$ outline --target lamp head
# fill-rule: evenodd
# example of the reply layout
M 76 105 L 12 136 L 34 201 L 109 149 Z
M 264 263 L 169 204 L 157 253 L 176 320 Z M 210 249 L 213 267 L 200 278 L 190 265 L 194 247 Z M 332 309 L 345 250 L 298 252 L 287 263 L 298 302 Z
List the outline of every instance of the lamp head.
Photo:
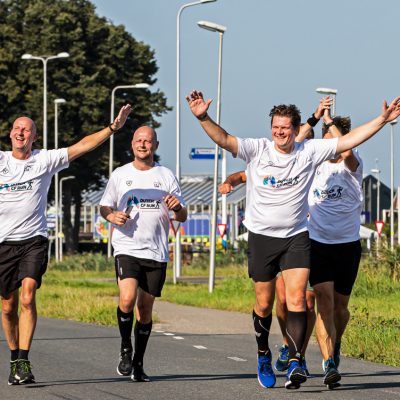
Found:
M 394 120 L 389 123 L 392 125 L 396 125 L 398 121 L 397 120 L 397 119 Z
M 323 94 L 332 95 L 332 94 L 336 95 L 337 93 L 337 89 L 327 88 L 318 88 L 317 87 L 316 92 Z
M 65 58 L 70 56 L 69 53 L 65 52 L 61 52 L 57 54 L 57 57 L 61 58 Z
M 21 58 L 25 60 L 31 59 L 32 57 L 32 55 L 27 53 L 25 54 L 23 54 Z
M 197 25 L 201 28 L 215 32 L 223 33 L 225 32 L 227 28 L 226 27 L 212 22 L 206 21 L 198 21 Z
M 66 100 L 62 98 L 58 98 L 54 100 L 55 105 L 56 104 L 59 104 L 66 103 Z
M 135 88 L 141 89 L 148 88 L 151 86 L 149 84 L 145 83 L 139 83 L 132 86 Z
M 205 3 L 214 2 L 218 0 L 201 0 L 201 3 Z

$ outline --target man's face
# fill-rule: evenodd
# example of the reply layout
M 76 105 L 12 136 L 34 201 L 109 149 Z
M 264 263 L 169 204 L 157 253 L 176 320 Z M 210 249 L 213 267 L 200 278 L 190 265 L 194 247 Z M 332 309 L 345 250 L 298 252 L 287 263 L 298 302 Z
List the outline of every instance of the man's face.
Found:
M 12 144 L 12 149 L 21 152 L 27 153 L 31 151 L 33 143 L 37 140 L 36 128 L 32 120 L 26 117 L 21 117 L 16 119 L 11 130 L 10 135 L 11 140 Z
M 272 122 L 272 140 L 274 141 L 276 149 L 282 152 L 287 153 L 292 151 L 295 138 L 296 134 L 298 134 L 299 128 L 294 128 L 291 121 L 290 117 L 278 116 L 274 116 Z
M 154 132 L 151 128 L 147 127 L 142 127 L 137 130 L 134 134 L 132 141 L 132 148 L 135 159 L 143 161 L 153 161 L 154 155 L 158 147 L 158 142 L 156 141 L 156 137 Z

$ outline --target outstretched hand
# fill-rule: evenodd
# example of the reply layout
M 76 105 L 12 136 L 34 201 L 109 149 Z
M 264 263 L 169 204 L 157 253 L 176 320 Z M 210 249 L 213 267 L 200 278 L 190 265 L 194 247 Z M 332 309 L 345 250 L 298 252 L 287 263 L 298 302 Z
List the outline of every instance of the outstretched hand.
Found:
M 220 194 L 228 194 L 234 189 L 232 185 L 226 181 L 218 186 L 218 190 Z
M 323 121 L 326 125 L 327 124 L 333 121 L 331 116 L 330 113 L 330 109 L 328 108 L 329 109 L 325 109 L 323 115 Z
M 113 123 L 113 129 L 117 130 L 121 129 L 124 125 L 126 121 L 129 114 L 131 113 L 132 109 L 131 105 L 129 104 L 125 104 L 120 110 L 118 115 L 115 119 Z
M 320 102 L 315 112 L 314 113 L 315 118 L 319 119 L 323 116 L 325 111 L 330 109 L 332 102 L 332 100 L 330 96 L 326 96 L 326 97 L 321 98 Z
M 398 96 L 398 97 L 394 99 L 390 105 L 388 107 L 386 100 L 383 102 L 382 113 L 381 115 L 384 119 L 386 123 L 390 122 L 397 118 L 400 114 L 400 96 Z
M 206 101 L 204 100 L 202 92 L 194 90 L 186 97 L 187 101 L 193 114 L 197 118 L 202 118 L 207 112 L 210 105 L 212 101 L 212 99 L 210 99 Z

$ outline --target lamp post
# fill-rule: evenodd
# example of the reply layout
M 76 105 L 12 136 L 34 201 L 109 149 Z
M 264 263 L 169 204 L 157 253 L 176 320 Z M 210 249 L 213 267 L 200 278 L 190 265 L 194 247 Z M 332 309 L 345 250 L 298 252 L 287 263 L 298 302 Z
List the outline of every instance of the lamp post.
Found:
M 59 204 L 59 196 L 58 189 L 59 191 L 58 184 L 59 186 L 58 177 L 58 171 L 55 175 L 55 217 L 56 215 L 55 222 L 55 259 L 57 263 L 59 260 Z M 54 100 L 55 111 L 54 128 L 54 145 L 55 149 L 58 149 L 58 105 L 61 104 L 66 103 L 66 99 L 59 98 Z
M 376 174 L 377 184 L 377 214 L 376 219 L 379 220 L 380 220 L 380 174 L 381 170 L 378 167 L 378 159 L 375 159 L 376 168 L 371 170 L 372 173 Z
M 213 292 L 215 277 L 216 240 L 217 210 L 217 198 L 218 176 L 218 165 L 219 147 L 216 143 L 215 147 L 214 168 L 213 195 L 212 204 L 210 251 L 210 260 L 209 283 L 209 293 Z M 218 80 L 217 103 L 217 114 L 216 123 L 220 125 L 221 103 L 221 93 L 222 71 L 222 53 L 223 35 L 226 30 L 226 27 L 212 22 L 204 21 L 199 21 L 198 24 L 199 27 L 219 34 Z M 225 214 L 223 209 L 222 212 L 222 216 L 226 218 L 226 203 L 225 204 Z M 226 157 L 225 159 L 225 180 L 226 178 Z M 224 164 L 224 157 L 223 159 L 223 166 Z M 224 196 L 226 201 L 226 196 Z
M 112 89 L 111 98 L 110 124 L 115 120 L 114 114 L 115 104 L 115 94 L 117 90 L 124 89 L 144 89 L 150 87 L 150 85 L 146 83 L 137 83 L 139 84 L 127 85 L 118 85 Z M 110 135 L 109 158 L 109 177 L 110 179 L 113 169 L 113 164 L 114 142 L 114 135 Z M 109 259 L 111 256 L 111 223 L 108 235 L 107 250 L 107 255 Z
M 63 181 L 74 179 L 75 179 L 75 176 L 68 176 L 60 179 L 59 185 L 60 185 L 59 203 L 60 217 L 60 237 L 59 246 L 60 244 L 59 253 L 60 261 L 64 260 L 63 259 L 63 218 L 62 205 L 62 201 Z
M 331 111 L 332 109 L 331 115 L 333 118 L 336 114 L 336 99 L 337 89 L 327 88 L 317 88 L 316 91 L 318 93 L 331 96 L 332 100 L 332 106 Z
M 47 150 L 47 62 L 53 59 L 70 57 L 67 52 L 61 52 L 56 55 L 52 56 L 34 56 L 30 54 L 23 54 L 21 58 L 24 60 L 41 60 L 43 64 L 43 148 Z
M 180 19 L 183 10 L 189 7 L 207 3 L 215 2 L 217 0 L 199 0 L 194 2 L 186 3 L 180 7 L 177 14 L 176 27 L 176 175 L 178 182 L 180 182 L 181 176 L 181 172 L 180 157 L 181 159 L 180 144 Z M 176 277 L 180 277 L 181 269 L 181 234 L 179 228 L 176 234 L 174 257 L 173 270 L 174 284 L 176 281 Z
M 396 125 L 398 120 L 394 120 L 390 122 L 391 128 L 390 142 L 391 146 L 390 172 L 391 188 L 391 194 L 390 198 L 391 202 L 390 209 L 390 237 L 391 249 L 393 252 L 394 246 L 394 125 Z

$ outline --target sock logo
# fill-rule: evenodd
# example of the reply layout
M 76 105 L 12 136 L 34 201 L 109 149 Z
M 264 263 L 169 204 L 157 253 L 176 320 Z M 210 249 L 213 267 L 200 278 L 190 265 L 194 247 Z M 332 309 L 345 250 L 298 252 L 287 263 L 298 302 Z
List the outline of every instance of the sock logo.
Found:
M 126 318 L 121 317 L 120 320 L 123 322 L 127 322 L 131 320 L 131 318 L 130 317 Z
M 144 331 L 139 329 L 139 332 L 138 333 L 142 335 L 149 335 L 150 333 L 150 331 Z
M 261 337 L 261 333 L 259 332 L 255 332 L 255 336 L 257 337 Z

